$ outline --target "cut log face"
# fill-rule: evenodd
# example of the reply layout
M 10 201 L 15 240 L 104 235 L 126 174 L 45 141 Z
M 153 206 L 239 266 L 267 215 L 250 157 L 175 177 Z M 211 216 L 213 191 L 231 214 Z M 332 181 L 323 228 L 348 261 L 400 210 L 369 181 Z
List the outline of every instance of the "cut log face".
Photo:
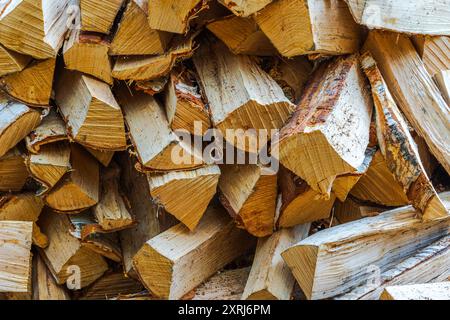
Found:
M 56 281 L 51 273 L 46 266 L 44 261 L 40 255 L 35 255 L 33 258 L 33 300 L 70 300 L 70 296 L 63 286 L 58 285 Z
M 277 175 L 264 175 L 264 168 L 259 165 L 225 165 L 221 167 L 221 174 L 219 182 L 219 187 L 221 195 L 220 200 L 230 215 L 236 222 L 238 227 L 246 230 L 251 234 L 258 237 L 263 237 L 272 234 L 274 229 L 275 210 L 277 195 Z
M 58 284 L 63 284 L 68 281 L 70 290 L 79 289 L 87 286 L 103 275 L 108 268 L 107 264 L 102 256 L 82 246 L 80 241 L 70 234 L 71 226 L 69 218 L 65 215 L 56 214 L 50 210 L 45 210 L 39 221 L 39 224 L 44 232 L 48 235 L 50 241 L 48 247 L 39 251 Z M 79 288 L 77 288 L 77 281 L 68 278 L 72 276 L 79 277 Z
M 64 43 L 63 53 L 65 65 L 67 69 L 79 71 L 83 73 L 91 75 L 111 85 L 113 84 L 112 71 L 112 62 L 108 54 L 110 46 L 110 43 L 102 37 L 95 34 L 80 33 L 77 29 L 71 33 L 69 39 Z
M 194 232 L 190 232 L 184 225 L 180 224 L 171 228 L 148 241 L 134 257 L 133 264 L 145 286 L 156 296 L 165 299 L 178 299 L 200 284 L 227 264 L 250 249 L 254 243 L 254 239 L 244 231 L 236 228 L 233 221 L 227 217 L 226 213 L 217 208 L 210 207 Z M 192 268 L 193 264 L 197 268 Z
M 34 129 L 38 126 L 41 120 L 41 113 L 38 111 L 30 108 L 23 104 L 14 102 L 9 102 L 5 103 L 0 103 L 0 157 L 4 156 L 12 148 L 24 138 Z
M 18 0 L 14 1 L 3 2 L 0 6 L 0 28 L 2 31 L 0 35 L 0 43 L 11 50 L 32 56 L 38 59 L 55 58 L 63 42 L 65 34 L 68 28 L 68 21 L 70 21 L 68 6 L 71 4 L 71 0 Z
M 0 77 L 8 74 L 22 71 L 27 65 L 31 59 L 30 57 L 7 49 L 0 44 Z
M 214 35 L 227 45 L 228 48 L 235 54 L 242 54 L 264 56 L 269 56 L 276 55 L 277 51 L 265 34 L 261 30 L 255 21 L 251 18 L 243 18 L 232 15 L 210 23 L 207 27 Z
M 275 1 L 267 6 L 254 17 L 259 26 L 274 45 L 283 56 L 290 57 L 300 55 L 320 53 L 330 55 L 336 55 L 354 53 L 358 51 L 360 43 L 360 29 L 353 19 L 346 5 L 343 1 L 331 0 L 283 0 L 279 1 Z
M 20 152 L 18 148 L 14 148 L 9 151 L 2 157 L 0 157 L 0 191 L 3 192 L 20 191 L 23 187 L 29 175 L 26 168 L 25 161 L 25 156 Z
M 110 164 L 115 153 L 114 151 L 108 151 L 98 150 L 87 147 L 84 148 L 99 161 L 102 165 L 106 167 Z
M 241 299 L 258 300 L 290 300 L 295 281 L 291 272 L 283 260 L 281 254 L 284 250 L 307 237 L 310 229 L 310 224 L 305 224 L 289 229 L 285 229 L 278 231 L 268 238 L 262 238 L 258 240 L 255 256 L 250 274 Z
M 73 169 L 67 177 L 63 179 L 46 195 L 45 199 L 46 205 L 59 212 L 66 213 L 76 213 L 98 204 L 99 198 L 99 164 L 90 154 L 81 147 L 76 145 L 72 145 L 71 150 L 71 164 Z
M 262 9 L 274 0 L 234 0 L 236 1 L 228 0 L 219 0 L 220 4 L 221 3 L 233 12 L 237 16 L 247 17 L 257 12 Z
M 440 200 L 421 163 L 417 148 L 413 139 L 409 132 L 407 125 L 396 105 L 375 62 L 370 54 L 366 54 L 362 56 L 362 67 L 372 86 L 372 95 L 374 100 L 376 115 L 377 133 L 379 145 L 388 167 L 394 176 L 395 180 L 401 185 L 408 198 L 416 209 L 422 213 L 424 220 L 438 219 L 447 216 L 448 212 Z
M 336 201 L 334 206 L 333 217 L 340 224 L 361 219 L 365 217 L 370 217 L 379 215 L 383 212 L 388 210 L 388 207 L 372 205 L 368 205 L 367 203 L 350 196 L 344 202 Z
M 194 76 L 191 70 L 183 69 L 181 70 L 173 70 L 170 76 L 170 79 L 165 91 L 165 105 L 167 117 L 172 130 L 186 130 L 190 133 L 203 135 L 204 132 L 211 127 L 209 111 L 203 102 L 198 87 L 193 81 Z M 195 132 L 196 124 L 197 126 L 201 124 L 200 132 Z
M 78 72 L 68 71 L 61 70 L 62 74 L 57 81 L 56 86 L 56 101 L 65 120 L 69 134 L 75 141 L 85 146 L 96 149 L 112 151 L 120 150 L 124 150 L 126 146 L 125 127 L 122 112 L 113 95 L 110 88 L 107 84 Z
M 446 300 L 450 300 L 450 282 L 440 282 L 442 283 L 424 284 L 415 284 L 399 286 L 386 287 L 380 297 L 380 300 Z
M 416 36 L 412 38 L 412 39 L 415 46 L 427 70 L 431 76 L 433 76 L 441 71 L 450 70 L 450 37 L 442 36 Z
M 148 0 L 148 21 L 151 28 L 158 30 L 181 34 L 185 34 L 188 30 L 190 21 L 201 11 L 206 8 L 207 8 L 206 1 L 202 0 L 187 0 L 183 1 L 171 0 Z
M 56 60 L 54 59 L 46 59 L 48 60 L 35 61 L 30 64 L 22 71 L 8 75 L 0 79 L 0 85 L 7 94 L 17 100 L 30 105 L 41 106 L 48 106 L 51 96 L 54 73 Z
M 159 175 L 148 175 L 150 194 L 157 204 L 162 206 L 166 211 L 174 216 L 181 222 L 191 230 L 194 230 L 205 212 L 209 203 L 216 192 L 220 174 L 219 166 L 213 165 L 190 171 L 174 171 Z
M 81 30 L 85 31 L 89 31 L 101 33 L 108 34 L 112 27 L 115 19 L 124 1 L 125 0 L 111 0 L 104 2 L 99 2 L 95 0 L 80 0 L 81 22 Z
M 172 34 L 157 30 L 152 29 L 147 22 L 148 0 L 131 0 L 128 4 L 112 41 L 110 51 L 110 55 L 146 55 L 163 54 L 165 51 L 172 37 Z
M 279 184 L 281 195 L 281 205 L 279 213 L 279 217 L 277 223 L 278 227 L 290 227 L 301 224 L 327 218 L 329 217 L 336 198 L 335 194 L 330 195 L 329 199 L 324 198 L 320 194 L 309 187 L 306 182 L 282 166 L 279 173 Z
M 433 35 L 450 35 L 450 23 L 448 18 L 450 14 L 450 2 L 446 1 L 420 0 L 414 3 L 414 6 L 410 6 L 408 2 L 400 2 L 393 0 L 345 0 L 349 7 L 354 18 L 358 23 L 366 26 L 370 29 L 381 29 L 390 30 L 401 33 Z
M 365 80 L 359 65 L 357 55 L 339 58 L 328 64 L 323 64 L 315 73 L 304 92 L 299 105 L 290 120 L 281 130 L 279 140 L 274 143 L 280 153 L 273 155 L 287 168 L 306 181 L 313 190 L 325 195 L 329 194 L 333 180 L 338 175 L 355 172 L 365 159 L 365 152 L 369 142 L 369 129 L 373 105 L 365 85 Z
M 407 36 L 386 32 L 371 31 L 366 42 L 365 47 L 373 56 L 398 106 L 414 129 L 426 142 L 431 152 L 442 165 L 449 174 L 450 172 L 450 129 L 450 116 L 449 107 L 445 102 L 440 93 L 424 66 L 410 40 Z
M 114 272 L 105 275 L 99 279 L 89 287 L 85 289 L 79 299 L 82 300 L 109 300 L 121 295 L 134 294 L 132 293 L 142 292 L 144 288 L 137 280 L 131 279 L 127 277 L 121 272 Z
M 449 70 L 442 71 L 437 73 L 434 77 L 434 79 L 440 90 L 443 97 L 449 106 L 450 104 L 450 67 Z
M 278 84 L 268 75 L 248 56 L 235 56 L 221 43 L 211 39 L 201 45 L 194 57 L 194 61 L 202 87 L 209 104 L 212 122 L 222 133 L 226 139 L 226 129 L 244 130 L 249 129 L 267 129 L 267 139 L 271 138 L 271 129 L 279 129 L 287 119 L 293 110 L 293 105 L 285 96 Z M 227 141 L 234 145 L 238 144 L 235 139 L 228 137 Z M 250 149 L 247 144 L 245 150 Z M 253 137 L 254 133 L 249 135 Z
M 31 250 L 32 240 L 32 232 L 33 226 L 32 222 L 16 221 L 0 221 L 0 241 L 2 244 L 0 247 L 0 293 L 12 294 L 13 295 L 22 294 L 27 295 L 31 294 L 32 256 Z
M 347 223 L 323 230 L 301 241 L 282 253 L 283 258 L 289 266 L 301 288 L 309 299 L 324 299 L 345 293 L 366 282 L 373 270 L 373 265 L 383 272 L 419 250 L 429 245 L 443 236 L 447 235 L 450 225 L 450 219 L 445 218 L 439 222 L 434 221 L 424 222 L 417 217 L 418 213 L 412 206 L 408 206 L 386 212 L 376 217 L 371 217 Z M 446 207 L 449 208 L 450 193 L 440 195 L 446 202 Z M 338 266 L 335 261 L 346 261 Z

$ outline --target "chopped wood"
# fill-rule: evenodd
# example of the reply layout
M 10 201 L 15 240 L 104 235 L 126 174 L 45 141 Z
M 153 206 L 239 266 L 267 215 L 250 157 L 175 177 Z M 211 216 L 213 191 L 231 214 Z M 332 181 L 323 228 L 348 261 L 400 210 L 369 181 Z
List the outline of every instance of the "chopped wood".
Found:
M 440 90 L 443 97 L 449 106 L 450 104 L 450 67 L 449 70 L 442 71 L 435 74 L 434 79 Z
M 53 276 L 45 264 L 45 263 L 41 256 L 38 254 L 33 257 L 33 300 L 70 300 L 70 297 L 66 289 L 62 286 L 57 284 Z
M 99 200 L 99 164 L 90 154 L 81 147 L 76 145 L 71 145 L 71 161 L 72 169 L 69 174 L 63 179 L 46 195 L 45 200 L 46 205 L 59 212 L 66 213 L 77 213 L 93 206 L 97 204 Z
M 415 1 L 413 6 L 406 2 L 401 2 L 393 0 L 345 0 L 349 7 L 354 18 L 358 23 L 366 26 L 370 29 L 380 29 L 391 30 L 397 32 L 412 34 L 439 35 L 450 35 L 450 24 L 448 17 L 450 14 L 450 2 L 446 0 L 442 1 L 424 0 Z
M 243 18 L 232 15 L 221 19 L 214 21 L 207 25 L 207 28 L 218 38 L 225 43 L 230 50 L 235 54 L 242 54 L 262 56 L 269 56 L 276 55 L 277 51 L 265 34 L 261 30 L 255 21 L 251 18 Z
M 127 277 L 121 272 L 113 272 L 105 275 L 99 279 L 90 286 L 86 288 L 79 299 L 82 300 L 107 300 L 112 299 L 120 295 L 125 295 L 140 292 L 144 289 L 141 283 L 133 279 Z
M 70 34 L 70 36 L 63 46 L 63 55 L 66 68 L 70 70 L 74 70 L 91 75 L 111 85 L 113 84 L 112 71 L 112 62 L 108 54 L 110 47 L 110 43 L 105 38 L 95 34 L 81 33 L 77 29 Z
M 233 12 L 235 15 L 240 16 L 247 17 L 251 15 L 256 13 L 274 0 L 233 0 L 235 1 L 229 0 L 219 0 L 220 4 L 221 3 Z
M 450 300 L 450 282 L 440 282 L 442 283 L 424 284 L 418 284 L 406 285 L 398 286 L 386 287 L 381 295 L 380 300 L 446 300 Z
M 111 162 L 113 158 L 115 153 L 114 151 L 110 151 L 98 150 L 87 147 L 84 148 L 99 161 L 103 166 L 108 167 Z
M 37 110 L 32 109 L 23 104 L 15 102 L 8 102 L 4 103 L 0 103 L 0 157 L 4 156 L 5 154 L 24 138 L 34 129 L 38 126 L 41 120 L 41 113 Z
M 288 229 L 283 229 L 278 231 L 268 238 L 262 238 L 258 240 L 255 256 L 250 274 L 243 294 L 242 299 L 259 300 L 290 300 L 295 281 L 291 272 L 286 264 L 281 257 L 281 253 L 286 249 L 307 237 L 310 229 L 310 224 L 304 224 Z
M 8 74 L 22 71 L 29 63 L 31 59 L 30 57 L 7 49 L 0 44 L 0 77 Z
M 369 142 L 369 132 L 370 122 L 373 105 L 365 86 L 365 79 L 360 69 L 357 55 L 339 58 L 330 63 L 321 65 L 309 83 L 297 108 L 290 120 L 281 130 L 279 140 L 274 143 L 279 150 L 279 155 L 274 154 L 284 166 L 306 181 L 313 190 L 325 195 L 329 195 L 333 181 L 337 175 L 355 172 L 365 159 L 365 152 Z
M 288 57 L 300 55 L 320 53 L 330 55 L 354 53 L 358 51 L 360 43 L 360 29 L 353 19 L 346 4 L 342 1 L 336 0 L 282 0 L 273 2 L 260 11 L 254 18 L 262 30 L 282 55 Z
M 73 140 L 81 144 L 90 148 L 110 151 L 123 150 L 126 148 L 125 126 L 122 113 L 120 107 L 116 101 L 109 86 L 105 83 L 91 77 L 83 75 L 79 72 L 67 71 L 62 71 L 60 76 L 57 80 L 56 87 L 56 101 L 66 123 L 68 132 Z
M 290 268 L 303 291 L 309 299 L 322 299 L 332 297 L 349 291 L 365 282 L 369 278 L 374 266 L 383 272 L 421 249 L 429 245 L 443 236 L 447 235 L 450 227 L 450 218 L 445 218 L 439 221 L 424 222 L 416 216 L 420 214 L 411 205 L 386 212 L 380 215 L 343 224 L 323 230 L 299 242 L 281 254 Z M 446 208 L 450 209 L 450 193 L 441 194 L 442 199 L 446 202 Z M 346 261 L 341 264 L 336 264 L 336 261 Z
M 0 192 L 17 192 L 21 190 L 24 186 L 27 179 L 29 175 L 25 163 L 25 157 L 18 148 L 13 148 L 0 158 Z
M 200 284 L 227 264 L 250 249 L 254 243 L 251 237 L 245 231 L 235 228 L 233 221 L 227 217 L 225 212 L 218 208 L 210 207 L 194 232 L 190 232 L 184 225 L 180 224 L 171 228 L 148 241 L 136 255 L 133 259 L 134 267 L 146 288 L 158 297 L 166 299 L 178 299 Z
M 162 206 L 166 211 L 174 216 L 181 222 L 191 230 L 195 229 L 206 210 L 209 203 L 216 192 L 220 174 L 220 168 L 216 165 L 212 165 L 189 171 L 172 171 L 167 173 L 155 175 L 149 173 L 148 179 L 150 194 L 155 202 L 160 206 Z
M 238 227 L 246 230 L 251 234 L 258 237 L 264 237 L 272 234 L 275 227 L 275 214 L 277 194 L 277 176 L 273 174 L 269 176 L 262 165 L 225 165 L 221 167 L 221 175 L 219 180 L 220 198 L 223 205 L 227 210 L 231 217 L 235 220 Z
M 145 92 L 145 93 L 153 96 L 154 95 L 163 91 L 165 88 L 169 80 L 169 76 L 164 76 L 162 77 L 151 80 L 147 80 L 137 81 L 136 80 L 135 87 L 136 90 Z
M 368 204 L 351 196 L 343 202 L 337 201 L 335 203 L 333 214 L 333 219 L 334 219 L 341 224 L 361 219 L 365 217 L 369 217 L 378 215 L 383 212 L 388 210 L 388 207 L 374 205 L 372 204 Z
M 450 70 L 450 37 L 442 36 L 414 36 L 412 40 L 428 72 L 432 76 L 441 71 Z
M 63 42 L 65 34 L 68 28 L 68 22 L 71 20 L 69 16 L 71 0 L 17 0 L 3 2 L 0 5 L 0 28 L 2 31 L 0 35 L 0 43 L 11 50 L 24 54 L 30 55 L 38 59 L 55 58 Z
M 450 174 L 450 148 L 448 136 L 450 135 L 450 118 L 449 107 L 445 102 L 436 86 L 425 68 L 409 38 L 405 36 L 387 32 L 371 31 L 365 45 L 365 49 L 369 50 L 376 62 L 399 108 L 420 136 L 424 138 L 431 152 L 446 170 Z
M 131 0 L 128 4 L 121 20 L 118 25 L 118 29 L 115 34 L 110 49 L 110 55 L 146 55 L 163 54 L 165 51 L 172 37 L 172 34 L 157 30 L 151 28 L 147 22 L 148 4 L 148 0 Z
M 80 0 L 81 24 L 81 30 L 85 31 L 89 31 L 107 34 L 109 33 L 113 25 L 113 23 L 124 1 L 125 0 L 112 0 L 101 2 L 94 0 Z

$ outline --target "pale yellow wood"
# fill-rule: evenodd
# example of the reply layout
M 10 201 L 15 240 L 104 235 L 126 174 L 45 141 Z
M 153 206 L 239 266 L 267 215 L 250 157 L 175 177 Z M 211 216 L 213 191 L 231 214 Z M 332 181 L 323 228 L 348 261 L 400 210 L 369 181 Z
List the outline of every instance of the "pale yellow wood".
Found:
M 19 191 L 22 189 L 29 175 L 26 168 L 25 161 L 25 156 L 20 152 L 18 148 L 13 148 L 0 158 L 0 191 L 4 192 Z
M 30 61 L 31 59 L 30 57 L 7 49 L 0 44 L 0 76 L 3 76 L 7 74 L 18 72 L 22 71 Z
M 272 2 L 274 0 L 233 0 L 235 1 L 229 0 L 219 0 L 220 4 L 221 3 L 234 13 L 235 15 L 240 16 L 247 17 L 251 15 L 256 13 Z
M 98 150 L 87 147 L 84 148 L 99 161 L 102 165 L 106 167 L 110 164 L 115 153 L 114 151 L 108 151 Z
M 450 300 L 450 282 L 440 282 L 442 283 L 424 284 L 415 284 L 398 286 L 386 287 L 381 295 L 380 300 L 445 300 Z
M 32 193 L 28 192 L 20 194 L 13 195 L 11 194 L 0 197 L 0 220 L 23 221 L 27 221 L 36 222 L 44 206 L 43 200 L 39 197 Z
M 81 24 L 81 30 L 86 31 L 90 31 L 108 34 L 112 27 L 117 14 L 121 7 L 124 0 L 110 0 L 106 1 L 88 0 L 80 0 Z
M 57 284 L 55 279 L 48 269 L 45 263 L 40 255 L 35 255 L 33 259 L 33 300 L 70 300 L 70 297 L 66 289 L 62 286 Z
M 411 38 L 421 58 L 424 63 L 425 67 L 431 76 L 435 75 L 441 71 L 450 70 L 450 37 L 446 36 L 416 36 Z
M 441 71 L 435 74 L 434 79 L 440 90 L 443 97 L 449 106 L 450 104 L 450 67 L 449 70 Z

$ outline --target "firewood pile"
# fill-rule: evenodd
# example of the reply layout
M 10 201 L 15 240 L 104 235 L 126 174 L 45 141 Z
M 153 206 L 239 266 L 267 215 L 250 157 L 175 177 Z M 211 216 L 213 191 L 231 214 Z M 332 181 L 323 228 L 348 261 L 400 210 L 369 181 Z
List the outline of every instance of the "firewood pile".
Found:
M 71 299 L 184 299 L 188 300 L 211 299 L 450 299 L 450 182 L 450 1 L 332 0 L 0 0 L 0 299 L 66 300 Z

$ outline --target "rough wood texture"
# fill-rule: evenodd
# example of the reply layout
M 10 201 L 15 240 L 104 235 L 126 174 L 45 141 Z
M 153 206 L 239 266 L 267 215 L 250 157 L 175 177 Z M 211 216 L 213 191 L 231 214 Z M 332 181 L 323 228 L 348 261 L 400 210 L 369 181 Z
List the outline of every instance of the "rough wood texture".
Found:
M 143 291 L 144 287 L 137 280 L 131 279 L 127 277 L 121 272 L 113 272 L 105 275 L 95 282 L 89 287 L 85 289 L 82 295 L 79 299 L 82 300 L 109 300 L 121 295 L 131 294 Z
M 147 22 L 148 0 L 131 0 L 128 4 L 112 41 L 110 49 L 110 55 L 142 55 L 163 54 L 172 36 L 170 33 L 152 29 Z
M 99 161 L 103 166 L 108 167 L 111 162 L 114 156 L 115 152 L 113 151 L 108 151 L 98 150 L 87 147 L 84 148 Z
M 226 129 L 264 129 L 268 131 L 266 138 L 270 139 L 272 134 L 271 130 L 280 128 L 293 110 L 293 104 L 286 98 L 278 84 L 269 76 L 248 56 L 235 56 L 220 42 L 210 40 L 203 43 L 194 56 L 194 61 L 204 93 L 208 101 L 213 125 L 219 129 L 227 140 L 234 145 L 238 143 L 234 137 L 226 137 Z M 258 139 L 258 134 L 249 132 L 250 137 Z M 248 151 L 250 146 L 246 145 L 244 149 Z M 242 149 L 242 145 L 238 148 Z
M 23 187 L 29 175 L 26 168 L 25 161 L 25 156 L 20 152 L 18 148 L 14 148 L 7 152 L 4 156 L 0 157 L 0 192 L 5 192 L 20 191 Z
M 450 14 L 450 2 L 447 0 L 440 1 L 426 0 L 416 0 L 412 6 L 408 2 L 391 0 L 344 0 L 348 5 L 353 16 L 358 23 L 366 26 L 370 29 L 383 29 L 390 30 L 401 33 L 435 35 L 450 35 L 450 23 L 448 18 Z
M 278 231 L 268 238 L 262 238 L 258 240 L 255 256 L 250 274 L 241 299 L 260 300 L 290 300 L 295 281 L 291 272 L 283 260 L 281 254 L 284 250 L 307 237 L 310 229 L 310 224 L 306 224 Z
M 70 21 L 68 7 L 71 2 L 70 0 L 11 0 L 0 3 L 0 28 L 2 31 L 0 34 L 0 43 L 12 50 L 25 54 L 30 55 L 38 59 L 55 58 L 63 42 L 65 33 L 68 27 L 68 21 Z
M 279 154 L 273 155 L 287 168 L 306 181 L 312 189 L 324 195 L 329 195 L 333 181 L 337 175 L 354 172 L 363 162 L 365 158 L 365 152 L 369 142 L 369 132 L 370 122 L 373 105 L 365 85 L 365 80 L 358 61 L 358 55 L 337 58 L 330 63 L 322 64 L 316 72 L 304 91 L 303 96 L 294 114 L 281 131 L 279 141 L 276 141 L 276 145 L 279 149 Z
M 442 283 L 424 284 L 415 284 L 398 286 L 386 287 L 380 297 L 380 300 L 436 300 L 450 300 L 450 282 L 440 282 Z
M 333 209 L 333 219 L 337 220 L 338 224 L 341 224 L 361 219 L 365 217 L 376 216 L 383 212 L 388 210 L 388 207 L 372 205 L 369 205 L 365 202 L 357 199 L 350 195 L 344 202 L 336 201 Z
M 33 261 L 33 300 L 70 300 L 70 297 L 66 289 L 62 286 L 57 284 L 53 276 L 45 264 L 45 262 L 39 254 L 34 256 Z
M 428 72 L 432 76 L 441 71 L 450 70 L 450 37 L 442 36 L 416 36 L 412 38 L 412 39 L 415 46 Z
M 66 128 L 64 122 L 58 113 L 52 108 L 48 114 L 43 118 L 41 122 L 25 139 L 26 144 L 27 148 L 31 153 L 35 154 L 39 153 L 41 146 L 51 143 L 67 140 Z
M 235 15 L 240 16 L 247 17 L 257 12 L 262 9 L 274 0 L 234 0 L 236 1 L 228 0 L 219 0 L 220 4 L 221 3 L 234 13 Z
M 260 165 L 250 165 L 225 165 L 221 167 L 221 174 L 219 182 L 220 196 L 220 200 L 230 215 L 236 222 L 238 227 L 246 230 L 251 234 L 258 237 L 264 237 L 273 233 L 275 221 L 275 214 L 277 194 L 277 175 L 269 175 L 264 171 L 264 167 Z
M 376 62 L 398 106 L 419 135 L 424 138 L 431 152 L 446 170 L 450 174 L 450 134 L 450 110 L 420 59 L 409 38 L 405 36 L 387 32 L 371 31 L 365 45 L 365 49 L 369 50 Z
M 411 201 L 412 205 L 422 213 L 424 220 L 429 220 L 436 219 L 447 216 L 448 214 L 444 206 L 440 200 L 421 163 L 420 157 L 414 141 L 409 132 L 408 127 L 403 117 L 393 99 L 375 62 L 370 54 L 365 54 L 362 58 L 362 67 L 371 84 L 372 90 L 372 95 L 374 99 L 378 141 L 382 153 L 386 161 L 387 165 L 397 182 L 402 186 L 407 198 Z
M 0 44 L 0 77 L 8 74 L 22 71 L 27 65 L 31 59 L 30 57 L 7 49 Z
M 216 192 L 220 174 L 219 166 L 213 165 L 190 171 L 173 171 L 159 175 L 148 175 L 150 194 L 156 204 L 163 207 L 166 211 L 174 216 L 181 222 L 191 230 L 195 229 L 206 210 L 209 203 Z
M 434 79 L 440 90 L 443 97 L 449 106 L 450 104 L 450 67 L 449 70 L 442 71 L 435 74 Z
M 360 31 L 358 26 L 354 21 L 344 1 L 332 0 L 281 0 L 275 1 L 264 8 L 255 15 L 255 19 L 259 26 L 282 55 L 287 57 L 291 57 L 299 55 L 319 53 L 330 55 L 354 53 L 359 50 L 360 38 Z
M 81 24 L 81 30 L 86 31 L 91 31 L 101 33 L 108 34 L 112 27 L 115 19 L 118 12 L 121 7 L 124 0 L 114 0 L 102 1 L 100 2 L 96 0 L 80 0 Z
M 348 292 L 369 279 L 374 265 L 383 272 L 419 250 L 429 245 L 443 236 L 447 235 L 450 229 L 450 218 L 443 219 L 439 222 L 434 221 L 424 222 L 417 216 L 418 212 L 411 206 L 408 206 L 386 212 L 378 216 L 358 220 L 320 231 L 293 246 L 282 253 L 283 258 L 289 266 L 303 291 L 309 299 L 324 299 Z M 441 195 L 448 209 L 450 205 L 450 193 Z M 336 265 L 336 261 L 343 262 Z
M 55 85 L 56 97 L 56 101 L 66 123 L 68 132 L 75 141 L 85 146 L 96 149 L 112 151 L 119 150 L 124 150 L 126 146 L 125 127 L 122 113 L 120 108 L 114 97 L 110 88 L 107 84 L 88 76 L 83 75 L 79 72 L 67 71 L 62 71 Z
M 38 126 L 41 120 L 41 113 L 38 111 L 30 108 L 23 104 L 14 102 L 8 102 L 4 103 L 0 103 L 0 157 L 4 156 L 4 155 L 31 132 L 35 128 Z
M 201 283 L 228 263 L 246 252 L 254 243 L 252 239 L 245 231 L 235 228 L 233 221 L 227 217 L 225 212 L 217 208 L 210 207 L 194 232 L 189 232 L 185 225 L 177 225 L 148 241 L 136 255 L 133 260 L 133 264 L 145 286 L 156 296 L 166 299 L 178 299 Z

